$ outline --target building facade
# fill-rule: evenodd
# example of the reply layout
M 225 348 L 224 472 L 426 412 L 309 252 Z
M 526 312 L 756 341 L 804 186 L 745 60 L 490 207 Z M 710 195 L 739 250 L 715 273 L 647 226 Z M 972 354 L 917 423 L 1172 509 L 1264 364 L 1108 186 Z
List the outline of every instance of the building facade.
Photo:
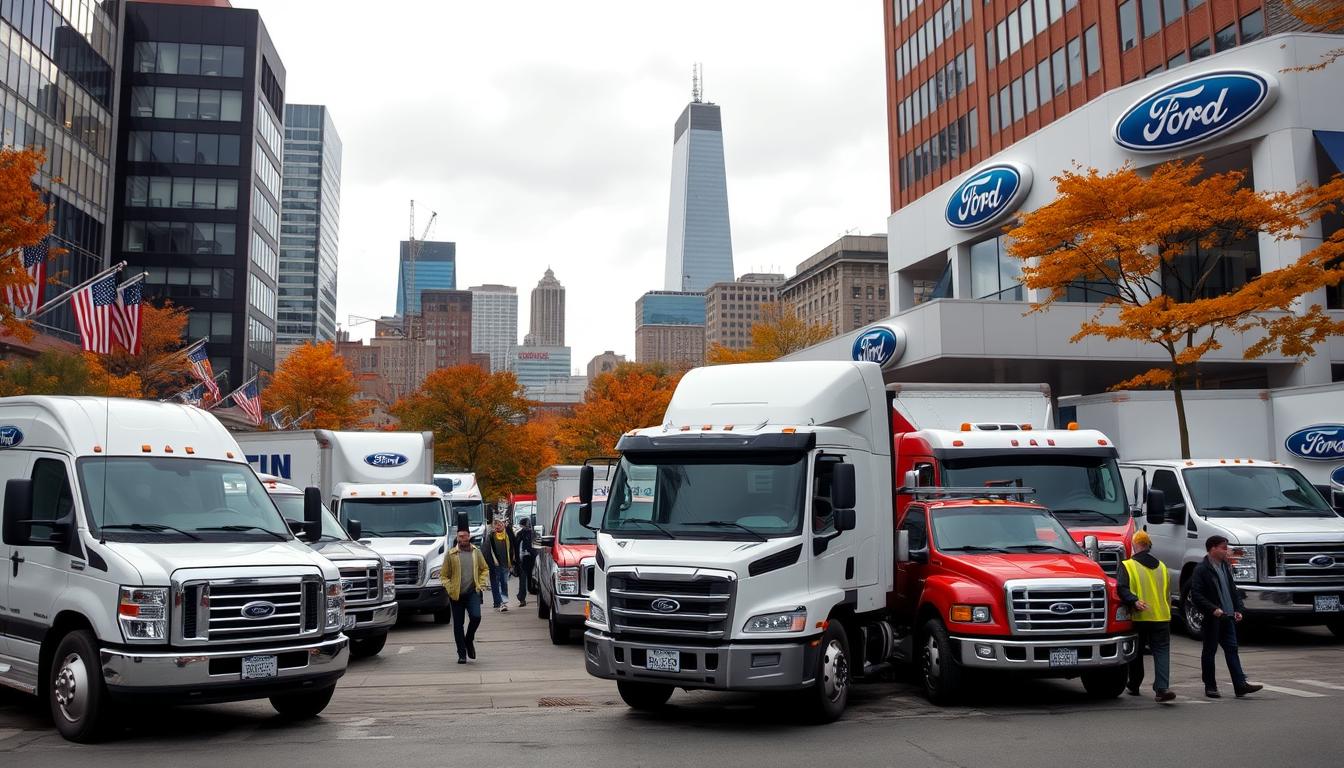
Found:
M 617 366 L 627 361 L 625 355 L 619 355 L 610 350 L 607 350 L 591 359 L 587 365 L 586 371 L 589 382 L 601 374 L 614 371 Z
M 426 290 L 421 292 L 419 304 L 421 309 L 414 327 L 419 328 L 421 338 L 434 342 L 437 353 L 435 368 L 441 368 L 472 364 L 473 293 L 469 291 L 445 290 Z
M 548 267 L 543 277 L 532 291 L 530 299 L 530 329 L 525 341 L 526 346 L 561 347 L 565 345 L 565 288 L 555 277 L 553 271 Z
M 0 4 L 0 63 L 0 114 L 0 147 L 37 146 L 47 156 L 35 181 L 50 205 L 54 229 L 52 245 L 68 251 L 47 263 L 47 274 L 60 280 L 58 284 L 45 286 L 45 299 L 96 274 L 105 264 L 112 217 L 112 175 L 116 130 L 116 91 L 120 75 L 119 58 L 123 4 L 83 0 L 10 0 Z M 38 319 L 37 329 L 68 341 L 79 341 L 69 304 Z
M 413 264 L 410 258 L 410 241 L 401 241 L 398 268 L 396 315 L 419 312 L 420 293 L 426 290 L 456 290 L 455 242 L 438 241 L 417 241 L 417 253 Z
M 665 277 L 665 290 L 702 292 L 712 283 L 733 281 L 734 274 L 720 107 L 714 104 L 702 102 L 697 88 L 691 101 L 675 123 Z
M 258 13 L 251 9 L 153 2 L 127 2 L 125 16 L 114 210 L 113 259 L 126 259 L 130 272 L 146 270 L 145 293 L 164 297 L 189 310 L 188 338 L 210 338 L 207 347 L 215 372 L 228 371 L 228 382 L 235 387 L 263 370 L 273 370 L 277 305 L 285 69 Z
M 353 374 L 364 395 L 388 406 L 417 389 L 436 365 L 437 351 L 433 341 L 395 337 L 376 337 L 365 342 L 350 340 L 344 331 L 334 346 Z
M 744 349 L 752 345 L 751 327 L 762 319 L 762 309 L 764 305 L 777 302 L 779 289 L 786 281 L 785 274 L 749 273 L 735 281 L 715 283 L 705 291 L 705 342 L 707 349 L 719 344 L 730 349 Z
M 555 380 L 568 380 L 570 376 L 571 351 L 569 347 L 557 346 L 522 345 L 511 348 L 508 360 L 508 370 L 514 373 L 519 383 L 530 392 L 544 387 Z
M 285 137 L 282 181 L 281 224 L 277 311 L 277 341 L 283 345 L 335 339 L 342 144 L 328 109 L 321 105 L 287 104 L 285 108 Z
M 846 333 L 887 316 L 889 306 L 887 278 L 887 237 L 883 235 L 845 235 L 800 264 L 795 275 L 789 278 L 778 290 L 779 302 L 789 311 L 808 323 L 826 325 L 836 334 Z
M 705 358 L 705 297 L 703 293 L 675 291 L 649 291 L 636 301 L 635 335 L 636 361 L 642 363 L 662 363 L 678 370 L 703 365 Z
M 472 297 L 472 353 L 488 355 L 490 372 L 506 371 L 509 349 L 518 344 L 518 297 L 516 287 L 494 284 L 469 287 Z

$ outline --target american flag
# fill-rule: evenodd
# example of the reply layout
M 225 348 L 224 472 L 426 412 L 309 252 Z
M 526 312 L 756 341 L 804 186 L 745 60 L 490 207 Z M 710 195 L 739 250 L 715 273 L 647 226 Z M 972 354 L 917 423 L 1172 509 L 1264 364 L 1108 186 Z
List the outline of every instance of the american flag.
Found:
M 72 304 L 76 321 L 80 331 L 84 351 L 107 355 L 111 351 L 113 338 L 112 319 L 117 299 L 117 275 L 113 273 L 97 280 L 75 294 Z
M 244 411 L 254 425 L 260 426 L 263 422 L 262 410 L 257 387 L 254 379 L 233 393 L 232 397 L 236 405 Z
M 196 386 L 183 392 L 179 395 L 185 403 L 193 406 L 199 408 L 201 407 L 205 396 L 206 389 L 204 384 L 197 384 Z
M 113 330 L 114 340 L 124 348 L 131 356 L 140 354 L 141 338 L 142 282 L 138 281 L 119 290 L 118 301 L 113 313 Z
M 48 239 L 44 237 L 38 244 L 21 248 L 21 262 L 32 281 L 30 284 L 9 286 L 5 289 L 6 299 L 16 310 L 28 314 L 34 313 L 41 304 L 44 285 L 46 281 L 46 264 L 49 254 Z
M 220 391 L 214 377 L 214 373 L 204 344 L 202 342 L 188 354 L 188 361 L 194 373 L 215 401 L 220 401 Z

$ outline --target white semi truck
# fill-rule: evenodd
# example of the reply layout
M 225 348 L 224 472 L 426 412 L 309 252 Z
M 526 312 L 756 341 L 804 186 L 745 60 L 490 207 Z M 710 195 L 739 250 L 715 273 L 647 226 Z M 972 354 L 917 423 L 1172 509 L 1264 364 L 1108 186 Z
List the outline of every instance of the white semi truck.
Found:
M 466 516 L 472 542 L 478 545 L 483 541 L 487 525 L 484 500 L 475 473 L 469 472 L 435 473 L 432 480 L 444 494 L 449 511 L 450 528 L 455 528 L 460 515 Z

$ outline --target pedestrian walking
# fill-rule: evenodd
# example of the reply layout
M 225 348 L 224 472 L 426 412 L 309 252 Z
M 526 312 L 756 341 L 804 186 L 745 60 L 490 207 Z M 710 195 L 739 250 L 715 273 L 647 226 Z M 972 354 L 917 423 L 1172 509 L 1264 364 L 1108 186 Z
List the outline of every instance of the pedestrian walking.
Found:
M 521 527 L 516 536 L 517 568 L 519 581 L 518 594 L 518 607 L 525 607 L 528 591 L 528 586 L 536 556 L 532 553 L 533 533 L 531 519 L 525 517 L 521 522 Z
M 440 579 L 450 600 L 454 638 L 459 664 L 476 661 L 475 636 L 481 620 L 481 608 L 482 594 L 488 582 L 488 568 L 481 551 L 472 544 L 467 518 L 463 515 L 459 519 L 456 535 L 456 546 L 446 553 L 440 569 Z
M 486 563 L 489 567 L 489 575 L 494 609 L 501 612 L 508 612 L 508 582 L 515 560 L 514 552 L 515 548 L 513 534 L 502 518 L 496 517 L 493 523 L 493 530 L 487 533 L 482 546 Z
M 1121 600 L 1130 608 L 1131 618 L 1138 633 L 1139 647 L 1134 658 L 1130 663 L 1127 689 L 1130 695 L 1139 695 L 1145 672 L 1143 656 L 1144 647 L 1153 655 L 1155 700 L 1160 703 L 1170 701 L 1177 696 L 1170 689 L 1170 602 L 1169 575 L 1165 566 L 1150 552 L 1152 544 L 1151 538 L 1146 531 L 1136 531 L 1131 539 L 1133 556 L 1123 562 L 1117 574 L 1117 585 Z
M 1229 560 L 1230 556 L 1227 538 L 1215 534 L 1206 540 L 1206 557 L 1195 567 L 1189 596 L 1203 617 L 1203 646 L 1201 658 L 1201 670 L 1207 698 L 1220 698 L 1215 675 L 1215 656 L 1220 645 L 1233 683 L 1234 694 L 1239 697 L 1261 690 L 1263 685 L 1249 682 L 1240 663 L 1237 639 L 1237 624 L 1243 620 L 1243 600 L 1234 582 Z

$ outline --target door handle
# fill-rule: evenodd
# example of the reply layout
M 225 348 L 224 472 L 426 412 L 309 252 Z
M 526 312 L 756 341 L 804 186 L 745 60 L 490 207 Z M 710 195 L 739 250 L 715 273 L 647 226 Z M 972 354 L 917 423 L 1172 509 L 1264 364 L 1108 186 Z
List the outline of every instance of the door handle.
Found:
M 12 552 L 10 559 L 13 565 L 13 576 L 17 576 L 20 563 L 24 562 L 25 558 L 16 550 Z

